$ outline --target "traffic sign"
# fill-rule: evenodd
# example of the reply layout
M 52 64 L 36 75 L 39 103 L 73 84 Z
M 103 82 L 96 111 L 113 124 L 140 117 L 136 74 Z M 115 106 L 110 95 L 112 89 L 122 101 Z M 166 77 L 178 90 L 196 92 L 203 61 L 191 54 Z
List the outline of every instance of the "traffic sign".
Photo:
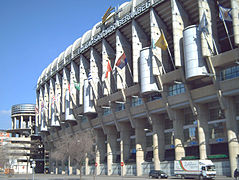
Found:
M 99 166 L 97 165 L 99 164 L 95 163 L 95 167 Z
M 121 166 L 124 166 L 124 162 L 121 162 Z

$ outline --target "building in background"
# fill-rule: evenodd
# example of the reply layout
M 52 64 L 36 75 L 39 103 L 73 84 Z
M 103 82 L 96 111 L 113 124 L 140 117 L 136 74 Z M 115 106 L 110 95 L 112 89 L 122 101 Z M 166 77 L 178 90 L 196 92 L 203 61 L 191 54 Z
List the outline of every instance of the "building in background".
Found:
M 11 135 L 7 132 L 5 131 L 7 130 L 0 130 L 0 146 L 5 145 L 6 144 L 8 139 L 10 136 Z
M 7 145 L 9 156 L 9 162 L 12 169 L 14 169 L 14 173 L 23 174 L 32 173 L 31 162 L 33 159 L 37 159 L 37 166 L 39 172 L 43 172 L 44 156 L 44 149 L 41 143 L 41 138 L 35 135 L 35 128 L 36 130 L 35 121 L 35 104 L 20 104 L 16 105 L 13 105 L 11 111 L 12 125 L 12 129 L 6 131 L 11 134 L 11 137 L 7 139 L 9 143 Z M 35 139 L 39 139 L 36 143 Z M 34 154 L 38 154 L 37 156 Z
M 212 159 L 216 166 L 218 175 L 232 175 L 236 167 L 236 157 L 239 152 L 238 138 L 239 118 L 239 39 L 238 0 L 220 0 L 218 5 L 215 1 L 205 0 L 132 0 L 123 4 L 113 12 L 107 12 L 101 21 L 79 38 L 56 58 L 43 71 L 37 82 L 36 99 L 36 106 L 39 111 L 36 115 L 36 122 L 45 146 L 50 153 L 54 149 L 56 144 L 64 134 L 73 134 L 91 128 L 97 136 L 95 163 L 91 163 L 86 159 L 83 174 L 91 174 L 95 171 L 97 175 L 111 175 L 115 174 L 140 176 L 148 173 L 150 169 L 162 169 L 170 175 L 173 171 L 173 160 L 188 159 Z M 51 172 L 62 173 L 67 171 L 71 173 L 77 172 L 71 162 L 66 168 L 64 160 L 61 162 L 50 159 Z

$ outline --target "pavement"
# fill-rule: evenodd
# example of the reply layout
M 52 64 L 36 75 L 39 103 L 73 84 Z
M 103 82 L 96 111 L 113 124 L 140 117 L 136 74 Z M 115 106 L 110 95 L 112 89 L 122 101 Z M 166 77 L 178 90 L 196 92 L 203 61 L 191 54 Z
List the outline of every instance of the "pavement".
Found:
M 27 175 L 23 174 L 16 174 L 11 177 L 9 177 L 5 175 L 0 175 L 0 180 L 40 180 L 80 180 L 80 177 L 79 175 L 69 175 L 71 176 L 65 175 L 61 175 L 43 174 L 36 174 L 35 173 L 34 178 L 32 174 Z M 149 177 L 143 176 L 138 177 L 134 176 L 123 176 L 125 177 L 117 176 L 82 176 L 82 178 L 81 180 L 139 180 L 137 179 L 145 180 L 149 180 Z M 220 176 L 216 177 L 216 180 L 233 180 L 233 178 L 223 176 Z M 179 179 L 181 178 L 173 177 L 169 177 L 168 180 L 172 180 Z

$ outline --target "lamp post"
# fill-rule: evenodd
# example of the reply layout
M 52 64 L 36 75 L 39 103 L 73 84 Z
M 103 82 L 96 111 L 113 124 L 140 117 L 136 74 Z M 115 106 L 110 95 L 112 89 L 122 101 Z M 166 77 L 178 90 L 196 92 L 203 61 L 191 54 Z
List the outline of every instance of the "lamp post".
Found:
M 32 162 L 33 172 L 33 180 L 34 180 L 34 176 L 36 163 L 34 159 Z

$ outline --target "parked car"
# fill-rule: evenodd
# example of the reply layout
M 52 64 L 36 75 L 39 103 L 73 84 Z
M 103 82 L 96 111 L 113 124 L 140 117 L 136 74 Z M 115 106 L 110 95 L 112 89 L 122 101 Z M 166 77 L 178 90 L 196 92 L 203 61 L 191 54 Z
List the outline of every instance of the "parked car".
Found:
M 149 173 L 149 177 L 152 178 L 168 178 L 168 175 L 164 172 L 160 170 L 151 170 Z
M 236 180 L 239 176 L 239 170 L 237 169 L 235 169 L 234 173 L 234 177 Z

